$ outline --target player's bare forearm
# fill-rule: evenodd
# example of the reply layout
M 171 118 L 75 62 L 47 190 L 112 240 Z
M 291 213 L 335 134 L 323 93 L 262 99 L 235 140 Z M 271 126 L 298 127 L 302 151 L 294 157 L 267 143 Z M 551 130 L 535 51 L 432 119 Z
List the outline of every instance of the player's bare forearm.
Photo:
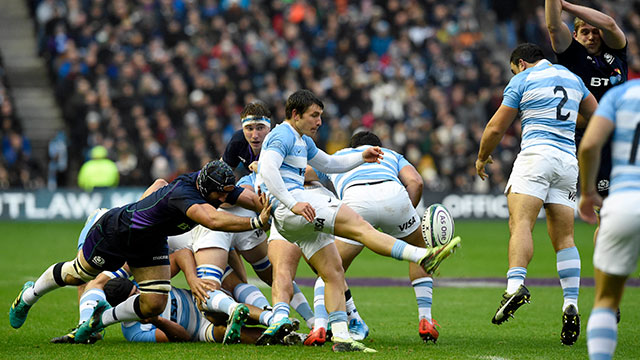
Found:
M 602 30 L 603 34 L 603 39 L 605 43 L 612 48 L 619 49 L 625 46 L 626 40 L 624 34 L 612 17 L 592 8 L 587 7 L 571 3 L 563 0 L 562 3 L 562 8 L 569 13 Z
M 191 336 L 184 327 L 170 320 L 161 317 L 157 317 L 150 321 L 154 325 L 155 325 L 160 332 L 156 331 L 156 342 L 186 342 L 191 340 Z
M 545 0 L 545 19 L 553 50 L 557 53 L 562 53 L 568 48 L 572 40 L 572 35 L 567 25 L 562 20 L 562 4 L 561 0 Z

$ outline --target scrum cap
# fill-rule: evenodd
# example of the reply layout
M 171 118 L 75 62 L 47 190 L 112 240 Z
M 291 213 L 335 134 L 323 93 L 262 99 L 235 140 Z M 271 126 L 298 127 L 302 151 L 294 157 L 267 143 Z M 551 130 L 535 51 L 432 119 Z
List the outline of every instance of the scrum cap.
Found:
M 235 187 L 235 177 L 231 168 L 223 160 L 215 160 L 206 164 L 201 170 L 197 177 L 197 182 L 199 189 L 201 195 L 205 198 L 212 192 L 231 192 Z

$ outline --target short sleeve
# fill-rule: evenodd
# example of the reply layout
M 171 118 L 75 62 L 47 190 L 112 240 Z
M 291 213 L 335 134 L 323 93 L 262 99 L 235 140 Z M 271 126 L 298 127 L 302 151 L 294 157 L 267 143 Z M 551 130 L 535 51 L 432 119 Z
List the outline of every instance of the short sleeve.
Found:
M 508 107 L 517 109 L 519 108 L 522 96 L 522 93 L 519 88 L 521 76 L 515 75 L 511 80 L 504 90 L 503 94 L 503 98 L 502 105 L 508 106 Z

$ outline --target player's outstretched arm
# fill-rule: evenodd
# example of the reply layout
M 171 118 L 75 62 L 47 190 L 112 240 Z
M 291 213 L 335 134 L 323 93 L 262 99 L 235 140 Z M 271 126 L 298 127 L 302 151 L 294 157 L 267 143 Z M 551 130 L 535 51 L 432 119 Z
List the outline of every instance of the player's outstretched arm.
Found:
M 545 0 L 545 17 L 547 29 L 549 34 L 553 50 L 559 54 L 564 52 L 570 45 L 572 41 L 572 34 L 568 27 L 562 20 L 562 0 Z
M 193 294 L 199 301 L 204 302 L 209 298 L 207 292 L 212 291 L 217 289 L 216 283 L 210 280 L 198 278 L 197 274 L 196 265 L 192 250 L 189 248 L 184 248 L 174 252 L 170 256 L 170 261 L 172 265 L 172 278 L 174 274 L 173 267 L 174 263 L 178 269 L 182 271 L 189 286 Z
M 241 217 L 227 212 L 217 211 L 211 204 L 205 203 L 203 204 L 195 204 L 189 207 L 186 214 L 190 219 L 212 230 L 232 232 L 240 232 L 255 229 L 263 226 L 268 222 L 270 215 L 271 205 L 268 203 L 257 218 Z
M 309 165 L 325 173 L 340 173 L 348 171 L 362 164 L 366 161 L 364 153 L 356 152 L 350 152 L 345 154 L 335 155 L 330 155 L 319 149 L 318 150 L 314 157 L 308 160 Z M 373 160 L 368 162 L 374 162 L 373 157 L 375 155 L 369 155 Z M 376 155 L 375 159 L 377 159 Z

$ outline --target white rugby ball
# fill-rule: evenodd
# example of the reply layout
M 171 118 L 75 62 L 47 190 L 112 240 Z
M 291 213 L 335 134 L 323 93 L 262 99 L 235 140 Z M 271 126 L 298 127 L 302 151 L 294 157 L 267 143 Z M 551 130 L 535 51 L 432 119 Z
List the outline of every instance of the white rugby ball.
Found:
M 441 204 L 433 204 L 428 207 L 423 216 L 421 226 L 423 237 L 428 247 L 432 247 L 449 244 L 454 235 L 455 226 L 453 218 L 449 211 Z

